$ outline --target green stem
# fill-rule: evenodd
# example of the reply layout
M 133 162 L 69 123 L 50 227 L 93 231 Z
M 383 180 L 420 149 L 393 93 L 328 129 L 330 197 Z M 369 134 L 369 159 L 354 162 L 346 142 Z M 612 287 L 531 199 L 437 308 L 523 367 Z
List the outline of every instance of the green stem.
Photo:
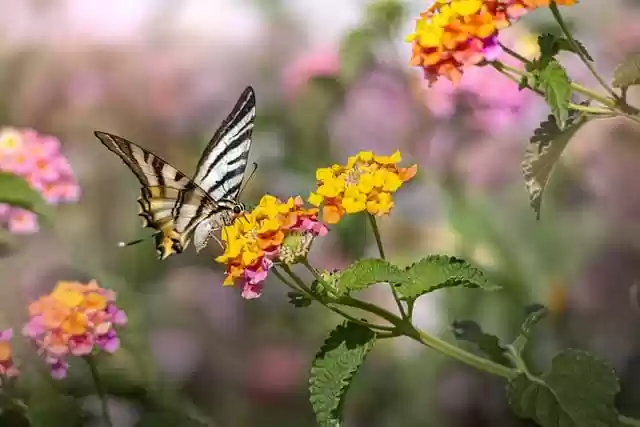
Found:
M 480 370 L 509 379 L 514 378 L 517 374 L 516 370 L 499 364 L 466 351 L 458 347 L 432 335 L 426 333 L 415 327 L 405 319 L 402 319 L 382 308 L 370 303 L 349 297 L 343 297 L 338 301 L 342 304 L 368 311 L 381 317 L 393 324 L 405 335 L 441 353 Z
M 380 256 L 383 260 L 386 259 L 384 249 L 382 242 L 381 237 L 378 226 L 377 227 L 377 222 L 375 218 L 372 214 L 368 213 L 366 214 L 368 218 L 373 231 L 376 242 Z
M 589 98 L 599 102 L 604 105 L 611 108 L 615 108 L 617 103 L 613 100 L 599 93 L 574 82 L 569 82 L 572 90 Z M 498 61 L 495 61 L 491 64 L 495 64 L 493 68 L 498 67 L 511 72 L 521 77 L 525 75 L 526 73 L 519 69 L 508 65 Z M 532 61 L 526 60 L 525 64 L 531 64 Z M 540 94 L 542 92 L 535 91 Z M 517 56 L 516 59 L 520 59 Z
M 373 324 L 357 318 L 335 306 L 330 305 L 330 302 L 324 301 L 315 295 L 307 285 L 287 266 L 282 265 L 282 269 L 297 283 L 295 285 L 285 278 L 283 274 L 279 272 L 275 267 L 273 270 L 274 274 L 285 284 L 292 289 L 304 293 L 309 298 L 318 302 L 339 315 L 357 324 L 382 331 L 392 332 L 396 329 L 391 326 Z
M 510 379 L 518 375 L 516 370 L 499 364 L 466 351 L 441 339 L 426 333 L 415 327 L 407 319 L 399 317 L 383 308 L 371 303 L 353 298 L 349 296 L 343 296 L 333 302 L 346 306 L 359 309 L 376 315 L 395 326 L 388 331 L 381 334 L 381 338 L 390 338 L 401 335 L 407 336 L 447 356 L 486 372 Z M 286 280 L 275 268 L 271 269 L 282 281 L 293 289 L 302 291 L 310 297 L 330 309 L 344 316 L 345 312 L 337 311 L 327 302 L 315 296 L 306 284 L 286 265 L 281 265 L 282 269 L 288 274 L 295 283 L 295 285 Z M 311 266 L 307 265 L 311 272 L 320 280 L 324 281 Z M 349 321 L 355 319 L 356 323 L 364 323 L 348 314 Z M 364 322 L 365 326 L 372 327 L 370 323 Z
M 101 406 L 103 417 L 108 427 L 114 427 L 110 417 L 105 393 L 98 372 L 93 356 L 90 355 L 85 357 L 85 359 L 89 366 L 91 373 L 92 378 L 94 382 L 99 398 L 101 402 Z
M 376 219 L 371 213 L 366 213 L 367 217 L 372 228 L 378 249 L 380 257 L 384 260 L 386 259 L 381 237 L 377 223 Z M 403 319 L 407 318 L 407 314 L 398 294 L 392 283 L 388 283 L 393 296 L 394 300 Z
M 579 104 L 569 103 L 569 108 L 575 110 L 580 111 L 591 114 L 612 114 L 612 110 L 607 109 L 585 106 Z M 519 78 L 511 74 L 510 75 L 511 70 L 507 71 L 506 67 L 511 68 L 500 63 L 493 62 L 492 65 L 494 69 L 495 69 L 509 79 L 516 83 L 519 83 Z M 544 97 L 544 93 L 540 90 L 533 87 L 527 84 L 527 88 L 532 91 L 543 97 Z M 520 73 L 520 77 L 523 75 Z
M 618 99 L 617 95 L 601 76 L 596 71 L 591 61 L 587 57 L 572 35 L 563 19 L 555 1 L 551 1 L 549 7 L 562 32 L 567 39 L 573 50 L 579 57 L 594 77 L 607 92 L 611 95 L 614 100 Z
M 640 427 L 640 420 L 622 415 L 618 415 L 618 420 L 621 425 L 635 427 Z

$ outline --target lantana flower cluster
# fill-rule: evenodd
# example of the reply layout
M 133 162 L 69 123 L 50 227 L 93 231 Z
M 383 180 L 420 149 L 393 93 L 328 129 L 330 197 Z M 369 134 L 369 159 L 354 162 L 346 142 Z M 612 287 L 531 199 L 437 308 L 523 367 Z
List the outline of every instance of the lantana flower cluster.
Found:
M 329 224 L 335 224 L 346 214 L 351 214 L 365 211 L 373 215 L 379 216 L 386 215 L 390 212 L 394 204 L 392 196 L 403 184 L 413 178 L 417 171 L 417 164 L 404 168 L 397 166 L 401 161 L 401 154 L 397 151 L 390 156 L 384 156 L 376 155 L 369 151 L 365 151 L 350 157 L 346 165 L 339 165 L 335 164 L 327 168 L 321 168 L 316 171 L 318 186 L 315 192 L 311 193 L 308 200 L 313 205 L 322 207 L 322 218 Z
M 482 62 L 495 60 L 501 49 L 497 40 L 499 30 L 507 27 L 523 15 L 539 7 L 549 6 L 551 0 L 436 0 L 426 11 L 422 13 L 416 23 L 415 31 L 405 39 L 413 44 L 411 64 L 422 68 L 426 79 L 433 84 L 441 75 L 455 83 L 460 80 L 464 67 L 476 65 Z M 557 0 L 556 4 L 568 6 L 576 4 L 578 0 Z
M 68 202 L 78 201 L 80 190 L 72 169 L 69 163 L 60 150 L 60 141 L 52 136 L 42 135 L 31 129 L 2 128 L 0 132 L 0 171 L 12 173 L 23 178 L 35 189 L 41 194 L 46 202 L 53 205 Z M 39 228 L 36 214 L 20 208 L 12 207 L 6 204 L 0 204 L 0 226 L 4 226 L 14 233 L 35 233 Z
M 271 195 L 264 195 L 254 210 L 235 220 L 233 224 L 223 229 L 222 238 L 226 243 L 225 252 L 215 260 L 227 265 L 227 274 L 224 285 L 232 285 L 238 282 L 242 288 L 242 296 L 247 299 L 259 297 L 268 272 L 275 261 L 293 263 L 297 258 L 305 256 L 314 237 L 327 235 L 328 228 L 318 218 L 316 208 L 306 209 L 302 198 L 296 197 L 283 202 Z
M 301 196 L 282 201 L 271 195 L 264 195 L 254 210 L 236 219 L 233 223 L 222 230 L 222 239 L 226 242 L 224 254 L 217 257 L 216 261 L 227 265 L 224 285 L 238 284 L 242 289 L 242 296 L 247 299 L 257 298 L 261 295 L 262 287 L 270 269 L 277 263 L 290 265 L 306 258 L 314 238 L 328 234 L 327 224 L 335 224 L 346 214 L 365 212 L 379 216 L 388 214 L 393 206 L 393 193 L 416 174 L 417 165 L 406 168 L 397 167 L 402 158 L 398 151 L 390 156 L 380 156 L 367 151 L 350 157 L 346 165 L 335 165 L 317 170 L 318 188 L 307 199 L 314 207 L 306 208 Z M 319 208 L 322 204 L 321 216 Z
M 33 342 L 40 353 L 43 354 L 54 378 L 65 378 L 69 366 L 67 356 L 89 356 L 96 350 L 100 350 L 112 353 L 118 349 L 120 344 L 116 328 L 127 324 L 126 314 L 115 305 L 115 292 L 101 288 L 94 280 L 87 284 L 76 282 L 60 281 L 50 294 L 41 297 L 29 306 L 30 319 L 23 329 L 23 334 Z

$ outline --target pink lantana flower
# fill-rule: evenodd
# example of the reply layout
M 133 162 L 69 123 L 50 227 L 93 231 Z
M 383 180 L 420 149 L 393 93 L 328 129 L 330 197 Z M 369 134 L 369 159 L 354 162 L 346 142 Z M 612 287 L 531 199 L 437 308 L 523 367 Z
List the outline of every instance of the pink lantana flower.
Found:
M 224 254 L 216 258 L 216 261 L 227 265 L 227 276 L 223 284 L 228 285 L 238 284 L 242 289 L 242 298 L 251 299 L 260 297 L 263 283 L 266 279 L 269 271 L 276 262 L 291 264 L 305 257 L 314 238 L 328 234 L 327 226 L 318 219 L 316 208 L 306 209 L 301 197 L 291 198 L 283 202 L 270 195 L 265 195 L 255 209 L 223 230 L 222 237 L 227 242 Z
M 0 171 L 15 174 L 25 179 L 31 187 L 41 193 L 46 202 L 53 205 L 64 203 L 76 202 L 79 198 L 80 189 L 70 164 L 61 152 L 60 141 L 52 136 L 42 135 L 31 129 L 0 128 Z M 34 233 L 39 230 L 37 216 L 24 210 L 6 205 L 0 205 L 0 225 L 15 233 Z
M 99 351 L 114 353 L 119 347 L 120 343 L 116 328 L 127 325 L 127 315 L 115 305 L 115 292 L 101 288 L 94 280 L 88 284 L 60 281 L 51 294 L 41 297 L 29 306 L 30 319 L 23 329 L 23 334 L 32 341 L 40 353 L 44 355 L 53 378 L 65 378 L 68 367 L 67 356 L 87 356 Z

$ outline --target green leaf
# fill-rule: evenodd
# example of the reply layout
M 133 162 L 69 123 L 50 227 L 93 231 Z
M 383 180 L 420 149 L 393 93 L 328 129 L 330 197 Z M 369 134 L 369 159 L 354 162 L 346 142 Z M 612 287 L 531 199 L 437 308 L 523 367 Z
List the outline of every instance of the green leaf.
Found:
M 530 379 L 523 375 L 518 376 L 507 385 L 507 393 L 511 407 L 518 416 L 532 419 L 544 427 L 610 427 L 618 425 L 614 399 L 620 388 L 618 380 L 613 370 L 609 365 L 586 352 L 577 350 L 566 350 L 555 356 L 552 363 L 551 372 L 540 379 Z
M 555 60 L 550 60 L 546 66 L 540 71 L 538 77 L 540 86 L 544 93 L 545 98 L 557 122 L 560 129 L 564 129 L 566 125 L 569 115 L 569 105 L 572 93 L 569 78 L 563 66 Z
M 520 334 L 513 343 L 512 347 L 516 350 L 518 354 L 523 351 L 527 343 L 533 327 L 541 320 L 545 317 L 548 312 L 547 308 L 545 306 L 538 304 L 533 304 L 525 309 L 527 315 L 522 325 Z
M 409 300 L 415 299 L 422 295 L 442 288 L 462 286 L 472 288 L 482 288 L 486 290 L 496 290 L 500 288 L 489 282 L 482 271 L 461 259 L 444 255 L 431 255 L 410 266 L 405 271 L 408 276 L 396 282 L 396 288 L 402 299 Z
M 574 38 L 574 42 L 576 46 L 576 50 L 568 39 L 564 38 L 560 38 L 558 41 L 558 45 L 559 49 L 565 51 L 572 52 L 579 55 L 581 54 L 586 57 L 590 61 L 594 61 L 594 60 L 589 53 L 584 45 L 579 41 Z
M 636 53 L 628 56 L 618 65 L 614 71 L 614 77 L 612 83 L 613 87 L 620 88 L 627 87 L 640 84 L 640 53 Z
M 547 121 L 542 122 L 536 130 L 527 147 L 522 165 L 522 169 L 526 188 L 530 199 L 530 203 L 536 214 L 536 218 L 540 219 L 542 197 L 554 167 L 571 138 L 587 120 L 585 116 L 573 111 L 567 122 L 567 126 L 563 131 L 559 128 L 553 116 L 549 116 Z
M 375 343 L 375 333 L 363 326 L 350 322 L 346 322 L 332 331 L 311 365 L 309 387 L 311 404 L 316 415 L 318 425 L 322 427 L 334 427 L 339 426 L 344 397 L 356 372 L 363 362 Z
M 578 41 L 574 39 L 575 47 L 567 38 L 548 33 L 538 36 L 538 44 L 540 48 L 540 56 L 538 60 L 539 68 L 542 69 L 561 51 L 566 51 L 585 56 L 588 60 L 593 61 L 593 59 L 588 52 L 584 45 Z
M 4 203 L 30 211 L 45 217 L 51 215 L 51 211 L 49 207 L 38 191 L 34 189 L 22 178 L 13 174 L 4 172 L 0 172 L 0 203 Z
M 357 291 L 362 290 L 374 284 L 383 282 L 396 283 L 402 282 L 406 280 L 406 275 L 397 267 L 382 259 L 363 259 L 351 265 L 341 273 L 337 286 L 337 291 L 339 295 L 346 295 L 353 291 Z
M 341 83 L 345 85 L 349 85 L 361 75 L 365 69 L 373 63 L 374 57 L 372 50 L 372 45 L 374 40 L 374 36 L 370 30 L 366 28 L 359 28 L 349 33 L 342 42 L 340 49 L 340 71 L 339 78 Z
M 542 69 L 547 66 L 550 61 L 554 59 L 555 55 L 557 55 L 559 51 L 558 37 L 554 35 L 549 33 L 545 33 L 538 36 L 538 43 L 540 51 L 540 55 L 537 61 L 535 69 Z
M 452 325 L 454 335 L 456 339 L 468 341 L 474 344 L 492 360 L 506 366 L 511 366 L 509 359 L 505 354 L 506 348 L 500 344 L 499 339 L 493 335 L 485 333 L 482 329 L 476 322 L 467 320 L 461 321 L 454 321 Z
M 297 308 L 301 308 L 309 306 L 312 302 L 311 299 L 299 292 L 295 291 L 291 291 L 287 293 L 289 299 L 289 303 Z

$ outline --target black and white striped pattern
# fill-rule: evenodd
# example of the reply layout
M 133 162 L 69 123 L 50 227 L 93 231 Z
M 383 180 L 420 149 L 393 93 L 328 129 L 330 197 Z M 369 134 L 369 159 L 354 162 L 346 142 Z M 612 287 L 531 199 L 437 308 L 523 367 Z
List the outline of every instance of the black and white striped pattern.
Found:
M 235 213 L 241 205 L 237 199 L 248 161 L 252 133 L 256 111 L 254 90 L 248 86 L 243 92 L 232 111 L 222 123 L 207 146 L 199 161 L 193 180 L 163 159 L 134 143 L 118 136 L 98 131 L 94 132 L 97 138 L 111 151 L 118 155 L 137 177 L 142 186 L 141 196 L 138 201 L 144 225 L 160 232 L 156 239 L 159 257 L 163 259 L 174 253 L 183 252 L 195 231 L 198 251 L 206 245 L 212 230 L 216 230 L 232 221 Z
M 256 111 L 255 95 L 252 87 L 247 87 L 241 95 L 232 111 L 218 129 L 203 153 L 196 168 L 197 171 L 193 181 L 203 189 L 215 200 L 225 199 L 235 200 L 241 185 L 248 162 L 252 133 Z

